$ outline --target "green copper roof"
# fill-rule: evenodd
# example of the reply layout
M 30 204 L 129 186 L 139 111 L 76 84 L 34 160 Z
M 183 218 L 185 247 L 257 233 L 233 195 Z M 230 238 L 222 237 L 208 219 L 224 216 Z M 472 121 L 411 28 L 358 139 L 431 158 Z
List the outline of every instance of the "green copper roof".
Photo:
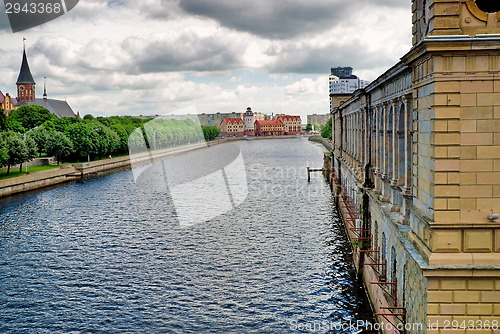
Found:
M 24 49 L 23 51 L 23 57 L 20 72 L 17 80 L 16 85 L 21 84 L 35 84 L 35 82 L 30 70 L 28 63 L 26 53 Z

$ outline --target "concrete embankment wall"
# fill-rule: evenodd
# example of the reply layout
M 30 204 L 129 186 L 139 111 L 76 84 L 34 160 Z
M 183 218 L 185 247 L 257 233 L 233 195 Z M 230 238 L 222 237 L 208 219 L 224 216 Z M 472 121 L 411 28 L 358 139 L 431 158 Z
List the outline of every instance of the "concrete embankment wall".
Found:
M 309 141 L 317 142 L 323 144 L 323 145 L 327 150 L 331 152 L 333 148 L 331 143 L 330 140 L 321 137 L 315 136 L 311 136 L 307 139 L 309 139 Z
M 131 159 L 135 163 L 145 162 L 166 157 L 184 152 L 218 144 L 225 142 L 225 140 L 218 140 L 207 143 L 200 143 L 150 152 L 115 158 L 71 165 L 62 165 L 60 168 L 32 173 L 9 179 L 0 180 L 0 197 L 10 196 L 11 195 L 34 190 L 67 182 L 74 182 L 91 175 L 97 175 L 123 168 L 129 168 L 131 164 Z

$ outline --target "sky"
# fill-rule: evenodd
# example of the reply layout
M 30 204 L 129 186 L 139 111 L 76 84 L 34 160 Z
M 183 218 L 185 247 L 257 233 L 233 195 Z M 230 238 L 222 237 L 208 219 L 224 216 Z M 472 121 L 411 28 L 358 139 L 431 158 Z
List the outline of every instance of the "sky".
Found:
M 30 68 L 37 84 L 37 98 L 42 96 L 45 76 L 49 98 L 66 99 L 75 111 L 96 116 L 127 115 L 154 115 L 191 113 L 244 112 L 248 106 L 261 113 L 300 115 L 304 120 L 307 114 L 325 114 L 329 112 L 328 77 L 331 67 L 350 66 L 361 80 L 374 80 L 397 62 L 411 47 L 411 0 L 395 0 L 159 0 L 80 0 L 76 7 L 61 17 L 34 28 L 12 33 L 2 1 L 0 5 L 0 91 L 16 96 L 16 81 L 21 63 L 24 37 Z

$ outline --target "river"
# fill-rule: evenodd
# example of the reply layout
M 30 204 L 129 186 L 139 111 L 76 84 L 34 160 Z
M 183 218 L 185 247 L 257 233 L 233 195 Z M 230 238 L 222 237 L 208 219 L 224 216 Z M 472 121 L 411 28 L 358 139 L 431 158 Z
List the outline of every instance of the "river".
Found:
M 372 321 L 371 311 L 362 288 L 358 287 L 350 257 L 350 249 L 326 182 L 320 173 L 314 173 L 308 184 L 305 166 L 321 167 L 324 147 L 301 138 L 269 140 L 251 140 L 219 145 L 219 150 L 237 147 L 244 162 L 247 186 L 240 201 L 234 201 L 236 189 L 232 186 L 233 206 L 219 215 L 195 224 L 183 225 L 177 214 L 182 204 L 157 187 L 145 187 L 127 170 L 77 184 L 72 184 L 0 200 L 0 333 L 288 333 L 301 332 L 362 333 L 357 327 L 346 325 L 362 321 Z M 207 154 L 207 149 L 190 153 L 189 159 L 200 161 L 195 155 Z M 202 168 L 193 163 L 192 169 Z M 230 180 L 232 173 L 224 173 Z

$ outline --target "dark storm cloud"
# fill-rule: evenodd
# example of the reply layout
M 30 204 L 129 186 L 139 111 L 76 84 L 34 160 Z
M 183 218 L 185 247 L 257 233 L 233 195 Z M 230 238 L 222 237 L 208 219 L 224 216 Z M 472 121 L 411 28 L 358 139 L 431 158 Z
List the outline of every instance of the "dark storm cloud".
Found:
M 124 51 L 134 60 L 134 70 L 147 73 L 156 72 L 185 71 L 194 71 L 205 72 L 226 70 L 234 68 L 240 65 L 240 60 L 244 51 L 244 45 L 239 45 L 239 43 L 230 42 L 220 35 L 213 35 L 206 37 L 201 37 L 193 33 L 182 33 L 172 39 L 167 38 L 155 40 L 147 40 L 135 37 L 131 37 L 124 40 L 121 46 Z
M 330 67 L 334 65 L 339 66 L 350 66 L 359 70 L 392 66 L 394 59 L 387 51 L 387 54 L 379 53 L 375 58 L 372 52 L 368 50 L 360 40 L 352 40 L 349 44 L 343 45 L 329 45 L 325 47 L 315 47 L 305 48 L 294 45 L 289 46 L 278 50 L 273 48 L 267 49 L 267 54 L 275 57 L 274 62 L 266 69 L 271 73 L 323 73 L 328 72 Z
M 350 13 L 368 10 L 367 5 L 369 4 L 386 7 L 411 7 L 400 0 L 358 0 L 354 1 L 336 0 L 319 0 L 315 1 L 305 0 L 287 0 L 279 1 L 261 0 L 245 1 L 223 0 L 201 0 L 197 1 L 185 0 L 180 0 L 179 6 L 187 13 L 210 18 L 217 21 L 222 25 L 240 31 L 248 32 L 268 39 L 288 39 L 296 36 L 319 32 L 327 30 L 338 25 L 350 24 L 349 19 Z

